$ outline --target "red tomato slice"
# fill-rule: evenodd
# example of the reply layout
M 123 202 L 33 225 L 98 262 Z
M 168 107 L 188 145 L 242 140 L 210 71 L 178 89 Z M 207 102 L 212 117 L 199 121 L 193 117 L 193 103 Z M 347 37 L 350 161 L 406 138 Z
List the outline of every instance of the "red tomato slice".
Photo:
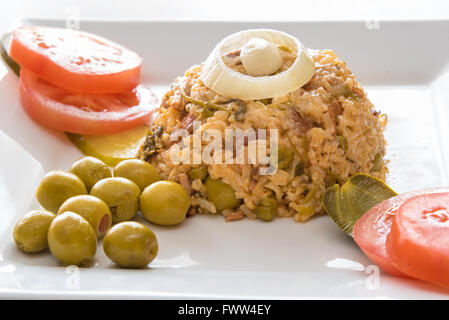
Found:
M 393 221 L 390 233 L 387 238 L 387 252 L 393 264 L 404 273 L 413 277 L 439 285 L 449 289 L 449 192 L 439 193 L 419 195 L 411 198 L 403 203 L 397 211 Z
M 353 230 L 354 239 L 357 244 L 369 259 L 382 269 L 388 273 L 395 276 L 405 276 L 389 260 L 386 250 L 386 239 L 391 227 L 392 221 L 396 211 L 403 202 L 403 195 L 399 195 L 382 202 L 372 208 L 363 215 L 356 223 Z
M 73 91 L 88 93 L 118 93 L 130 91 L 138 85 L 142 59 L 134 52 L 104 38 L 88 33 L 75 30 L 32 26 L 27 26 L 13 30 L 9 52 L 10 56 L 21 66 L 32 71 L 44 79 L 60 87 Z
M 368 257 L 372 261 L 382 269 L 388 273 L 395 276 L 407 276 L 393 265 L 387 253 L 386 241 L 392 225 L 394 217 L 399 207 L 407 200 L 415 196 L 423 194 L 428 194 L 442 192 L 449 192 L 449 188 L 434 188 L 419 191 L 415 191 L 399 195 L 388 199 L 375 206 L 365 213 L 356 223 L 353 230 L 354 239 L 361 249 Z
M 20 97 L 23 108 L 32 119 L 43 125 L 57 130 L 81 134 L 102 134 L 113 133 L 129 129 L 149 122 L 153 111 L 158 105 L 158 99 L 150 89 L 142 85 L 137 86 L 133 91 L 123 94 L 93 94 L 75 93 L 58 87 L 40 78 L 29 70 L 21 68 L 20 79 Z

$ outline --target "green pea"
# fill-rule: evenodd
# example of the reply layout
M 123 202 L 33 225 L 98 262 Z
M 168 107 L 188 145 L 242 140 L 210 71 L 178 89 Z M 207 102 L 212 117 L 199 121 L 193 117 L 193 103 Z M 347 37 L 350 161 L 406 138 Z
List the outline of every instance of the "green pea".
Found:
M 207 178 L 208 174 L 207 169 L 206 167 L 195 167 L 197 168 L 192 168 L 189 172 L 189 176 L 191 180 L 200 179 L 203 181 Z
M 265 221 L 271 221 L 276 216 L 277 212 L 277 200 L 274 198 L 266 198 L 268 199 L 263 199 L 257 207 L 256 206 L 255 212 L 257 217 Z
M 207 193 L 207 199 L 214 204 L 215 208 L 219 211 L 222 211 L 226 209 L 232 209 L 241 204 L 241 200 L 236 198 L 234 189 L 230 186 L 222 181 L 222 179 L 213 179 L 208 177 L 205 182 L 206 189 Z
M 288 169 L 292 163 L 293 161 L 294 156 L 294 152 L 292 150 L 285 148 L 287 147 L 280 146 L 278 150 L 278 168 L 282 170 Z

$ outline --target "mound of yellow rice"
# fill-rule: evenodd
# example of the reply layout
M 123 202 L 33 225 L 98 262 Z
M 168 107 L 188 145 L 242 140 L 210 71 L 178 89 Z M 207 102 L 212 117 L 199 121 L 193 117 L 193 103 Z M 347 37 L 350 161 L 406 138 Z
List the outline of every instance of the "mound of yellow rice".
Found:
M 220 96 L 205 86 L 199 78 L 203 66 L 193 66 L 183 76 L 178 78 L 164 96 L 158 113 L 137 156 L 155 166 L 163 178 L 178 182 L 185 187 L 191 197 L 192 205 L 187 215 L 218 213 L 224 215 L 227 221 L 238 220 L 243 218 L 256 219 L 255 209 L 264 198 L 274 197 L 278 201 L 277 217 L 293 217 L 295 221 L 305 221 L 323 212 L 321 201 L 322 195 L 326 188 L 336 183 L 342 184 L 352 175 L 362 172 L 384 180 L 388 170 L 384 160 L 385 146 L 383 131 L 386 124 L 386 116 L 375 110 L 373 105 L 368 99 L 364 90 L 347 67 L 331 50 L 309 50 L 315 62 L 316 74 L 308 83 L 301 88 L 283 97 L 256 101 L 239 101 Z M 293 160 L 289 166 L 270 175 L 259 175 L 258 164 L 176 164 L 171 161 L 170 150 L 175 145 L 170 140 L 170 134 L 180 128 L 187 129 L 191 135 L 192 120 L 201 121 L 200 130 L 216 129 L 224 133 L 224 129 L 279 129 L 279 149 L 292 150 Z M 236 197 L 242 200 L 242 204 L 236 208 L 218 212 L 213 203 L 207 200 L 207 192 L 202 179 L 189 179 L 189 170 L 200 165 L 206 167 L 209 176 L 214 179 L 221 179 L 234 189 Z M 223 105 L 224 109 L 211 112 L 200 102 L 211 102 Z M 202 149 L 208 144 L 203 142 Z M 245 112 L 242 116 L 242 104 Z

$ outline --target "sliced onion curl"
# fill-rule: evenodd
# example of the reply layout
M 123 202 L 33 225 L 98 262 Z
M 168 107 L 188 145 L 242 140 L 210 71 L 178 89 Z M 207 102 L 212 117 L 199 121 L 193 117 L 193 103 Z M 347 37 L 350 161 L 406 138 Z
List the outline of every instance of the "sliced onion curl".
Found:
M 225 38 L 216 46 L 207 59 L 204 65 L 200 78 L 205 85 L 215 92 L 225 97 L 241 99 L 246 101 L 280 97 L 296 90 L 304 85 L 312 78 L 315 73 L 315 65 L 313 60 L 302 43 L 294 37 L 283 32 L 269 29 L 254 29 L 239 32 L 231 35 Z M 279 48 L 288 48 L 296 57 L 294 63 L 286 70 L 273 75 L 263 76 L 253 76 L 241 73 L 228 67 L 223 60 L 223 56 L 227 53 L 237 51 L 244 47 L 250 40 L 256 38 L 260 38 L 274 44 Z

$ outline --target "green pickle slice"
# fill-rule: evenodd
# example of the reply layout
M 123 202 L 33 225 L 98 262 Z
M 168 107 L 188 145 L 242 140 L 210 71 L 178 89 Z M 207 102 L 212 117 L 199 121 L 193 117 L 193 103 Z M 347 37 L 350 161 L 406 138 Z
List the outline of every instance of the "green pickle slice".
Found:
M 11 33 L 6 33 L 1 37 L 0 42 L 0 51 L 1 57 L 4 61 L 12 70 L 15 74 L 19 76 L 20 72 L 20 65 L 19 65 L 10 57 L 8 52 L 11 35 Z
M 322 200 L 323 206 L 327 213 L 340 228 L 346 233 L 352 237 L 353 235 L 353 228 L 358 219 L 367 211 L 377 204 L 387 199 L 397 195 L 398 194 L 380 180 L 369 175 L 360 173 L 351 177 L 341 186 L 336 184 L 328 188 L 324 194 Z
M 145 139 L 148 127 L 146 126 L 140 126 L 119 133 L 102 135 L 82 135 L 70 133 L 66 133 L 71 142 L 85 155 L 95 157 L 101 160 L 106 164 L 113 167 L 123 160 L 135 158 L 141 145 Z

